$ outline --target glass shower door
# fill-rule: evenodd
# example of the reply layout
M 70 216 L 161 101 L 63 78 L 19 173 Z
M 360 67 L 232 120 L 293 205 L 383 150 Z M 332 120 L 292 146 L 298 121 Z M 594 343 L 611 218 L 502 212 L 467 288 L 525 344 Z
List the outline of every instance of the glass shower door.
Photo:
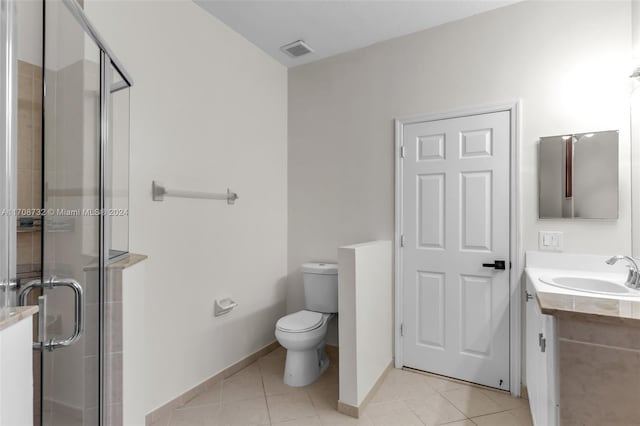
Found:
M 16 279 L 12 284 L 17 291 L 16 304 L 40 304 L 37 324 L 34 328 L 34 352 L 35 424 L 60 426 L 122 424 L 122 340 L 121 321 L 113 314 L 118 303 L 107 274 L 109 262 L 128 252 L 128 159 L 129 90 L 131 79 L 86 16 L 76 0 L 44 0 L 43 97 L 31 100 L 26 98 L 19 102 L 18 115 L 23 111 L 42 110 L 42 120 L 24 120 L 24 139 L 32 149 L 25 158 L 41 158 L 42 169 L 23 180 L 37 197 L 28 199 L 34 204 L 25 213 L 34 229 L 37 221 L 40 238 L 35 250 L 40 252 L 41 276 L 26 283 Z M 6 283 L 1 289 L 11 288 Z
M 42 278 L 40 289 L 46 298 L 46 324 L 41 353 L 42 424 L 59 426 L 99 425 L 101 416 L 102 324 L 103 317 L 100 286 L 101 224 L 98 212 L 101 207 L 100 175 L 101 159 L 100 141 L 101 81 L 101 50 L 63 2 L 46 0 L 45 7 L 44 79 L 45 83 L 44 111 L 43 186 Z

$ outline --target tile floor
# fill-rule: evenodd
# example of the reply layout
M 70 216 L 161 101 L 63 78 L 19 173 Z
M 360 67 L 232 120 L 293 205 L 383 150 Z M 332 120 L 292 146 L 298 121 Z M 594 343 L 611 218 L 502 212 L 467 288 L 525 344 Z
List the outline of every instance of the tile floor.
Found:
M 514 398 L 503 392 L 490 390 L 415 372 L 392 369 L 359 420 L 343 415 L 336 410 L 338 395 L 338 373 L 337 360 L 333 360 L 329 369 L 318 381 L 304 388 L 287 387 L 282 380 L 285 352 L 281 347 L 241 371 L 197 396 L 182 407 L 173 411 L 171 417 L 153 426 L 252 426 L 272 425 L 293 426 L 331 426 L 354 425 L 379 426 L 417 426 L 446 424 L 452 426 L 523 426 L 532 424 L 527 401 Z

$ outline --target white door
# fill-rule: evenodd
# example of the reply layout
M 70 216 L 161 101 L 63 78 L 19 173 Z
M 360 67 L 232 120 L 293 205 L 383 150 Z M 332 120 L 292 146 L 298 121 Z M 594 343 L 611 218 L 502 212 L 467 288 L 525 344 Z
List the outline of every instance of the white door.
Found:
M 510 113 L 506 111 L 404 125 L 403 132 L 404 157 L 402 161 L 402 203 L 403 357 L 406 366 L 509 391 L 509 268 L 510 188 L 509 184 L 510 156 Z

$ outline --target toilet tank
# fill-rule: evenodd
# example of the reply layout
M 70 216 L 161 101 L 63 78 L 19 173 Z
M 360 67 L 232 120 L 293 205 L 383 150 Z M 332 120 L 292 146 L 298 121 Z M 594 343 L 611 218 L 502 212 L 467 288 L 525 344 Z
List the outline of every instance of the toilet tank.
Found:
M 326 313 L 338 313 L 338 265 L 329 263 L 306 263 L 302 265 L 304 285 L 305 303 L 305 308 L 312 311 Z

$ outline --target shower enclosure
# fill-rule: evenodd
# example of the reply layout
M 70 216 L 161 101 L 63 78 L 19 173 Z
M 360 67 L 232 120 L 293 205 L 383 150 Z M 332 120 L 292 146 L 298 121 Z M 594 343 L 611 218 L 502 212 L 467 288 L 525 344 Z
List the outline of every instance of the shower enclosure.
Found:
M 113 312 L 118 294 L 110 280 L 109 264 L 128 254 L 129 111 L 129 89 L 133 81 L 75 0 L 44 0 L 43 7 L 43 24 L 42 96 L 31 100 L 19 97 L 7 108 L 17 121 L 17 132 L 0 157 L 6 156 L 11 165 L 6 171 L 7 188 L 0 186 L 0 205 L 8 190 L 6 205 L 15 209 L 4 232 L 0 221 L 0 235 L 17 231 L 19 247 L 23 233 L 29 233 L 39 263 L 30 278 L 21 275 L 24 265 L 16 264 L 16 238 L 10 238 L 6 254 L 0 246 L 0 255 L 7 264 L 5 304 L 40 304 L 40 310 L 34 332 L 34 423 L 45 425 L 116 425 L 122 423 L 121 389 L 122 385 L 121 336 L 112 325 L 117 319 Z M 31 172 L 32 197 L 28 203 L 15 188 L 20 180 L 20 158 L 23 139 L 30 143 L 32 164 L 41 161 L 41 173 Z M 10 4 L 17 0 L 0 0 L 7 8 L 7 20 L 16 18 Z M 5 36 L 0 42 L 9 52 L 15 49 Z M 41 113 L 41 122 L 33 121 L 36 111 Z M 29 72 L 39 73 L 37 66 Z M 17 59 L 8 54 L 10 62 Z M 13 79 L 23 78 L 14 74 Z

